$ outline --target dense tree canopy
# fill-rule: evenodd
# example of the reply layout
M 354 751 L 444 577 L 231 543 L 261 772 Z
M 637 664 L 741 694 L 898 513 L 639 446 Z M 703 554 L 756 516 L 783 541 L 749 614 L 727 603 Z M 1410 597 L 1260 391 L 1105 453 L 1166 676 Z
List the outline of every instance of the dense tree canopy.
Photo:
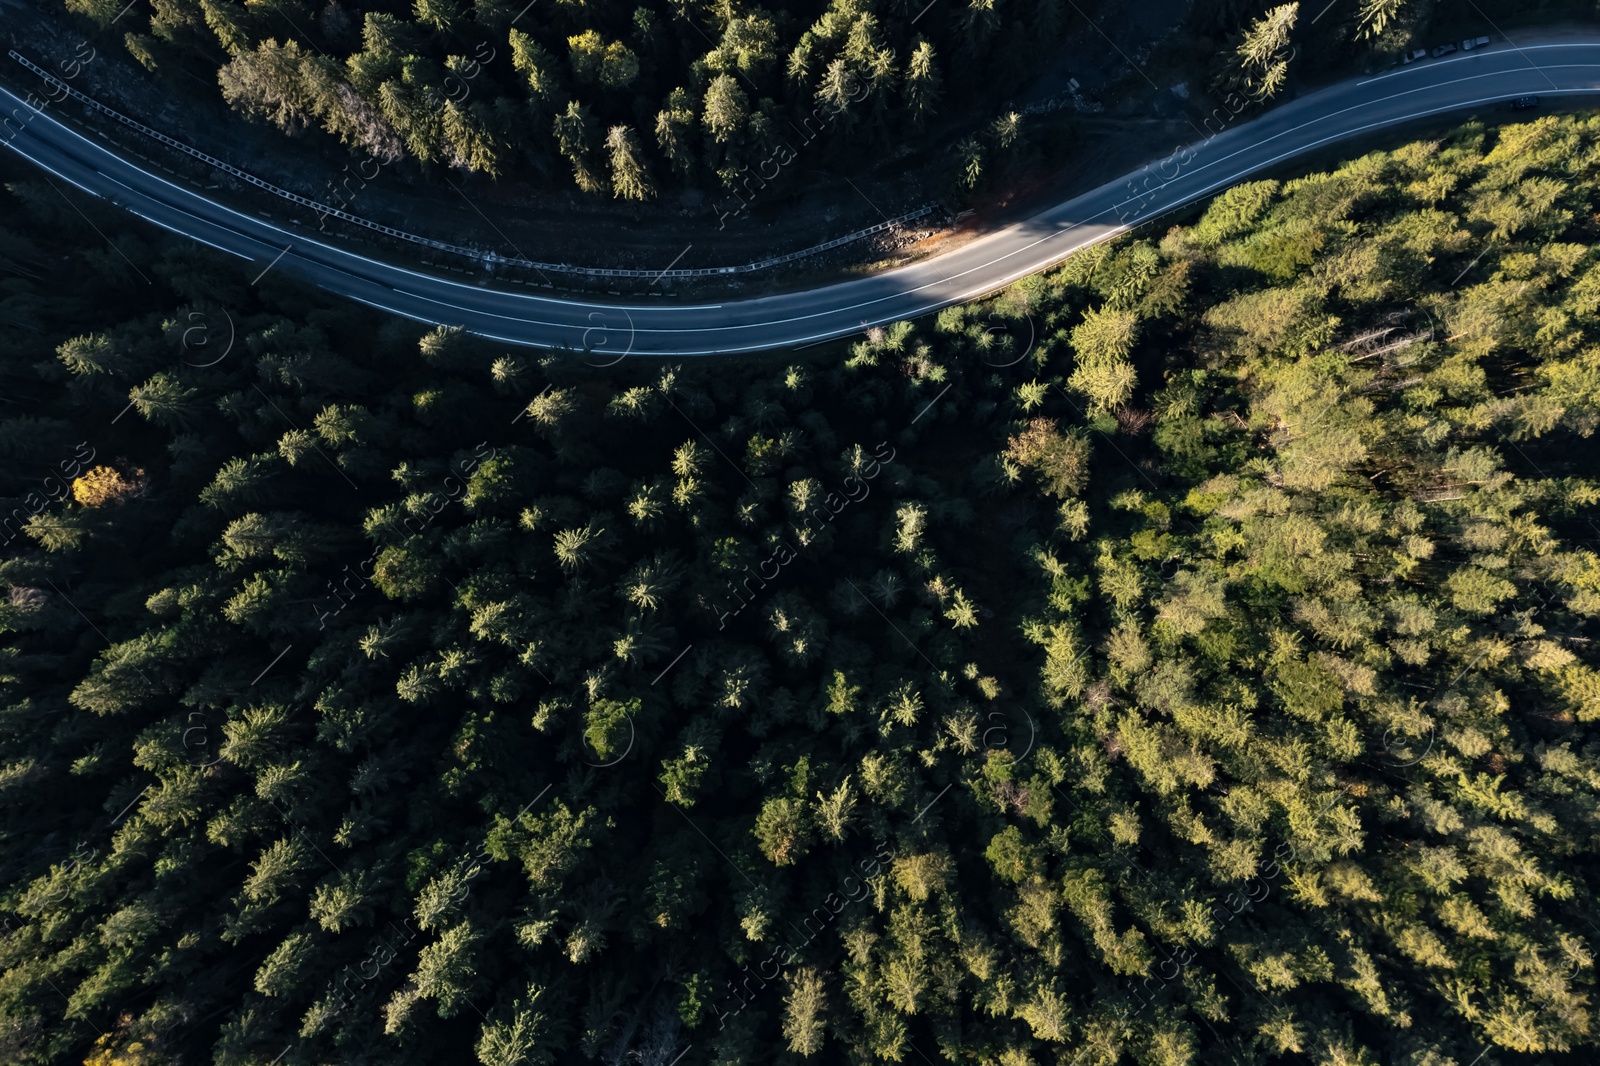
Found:
M 639 200 L 652 194 L 651 172 L 699 187 L 734 186 L 753 174 L 769 182 L 780 175 L 766 164 L 780 143 L 825 159 L 900 146 L 947 106 L 958 120 L 973 122 L 1052 60 L 1072 7 L 1057 0 L 1006 0 L 1005 20 L 992 0 L 968 8 L 867 0 L 769 7 L 645 1 L 640 7 L 621 3 L 394 0 L 367 4 L 239 3 L 228 0 L 136 0 L 131 10 L 99 0 L 66 0 L 66 6 L 121 34 L 139 62 L 163 75 L 213 66 L 223 97 L 240 113 L 290 131 L 317 127 L 382 163 L 404 158 L 496 176 L 530 169 L 549 178 L 569 172 L 580 189 Z
M 113 248 L 46 187 L 16 180 L 0 237 L 6 479 L 0 691 L 0 1059 L 20 1063 L 732 1063 L 774 1062 L 1455 1064 L 1591 1062 L 1600 804 L 1600 554 L 1600 227 L 1600 119 L 1547 119 L 1375 152 L 1324 173 L 1233 188 L 1174 226 L 1095 247 L 995 298 L 799 355 L 726 364 L 588 366 L 581 352 L 540 356 L 373 319 L 272 276 L 255 288 L 233 263 L 105 217 Z M 629 69 L 603 34 L 589 71 L 598 84 Z M 418 15 L 448 27 L 463 16 L 431 2 Z

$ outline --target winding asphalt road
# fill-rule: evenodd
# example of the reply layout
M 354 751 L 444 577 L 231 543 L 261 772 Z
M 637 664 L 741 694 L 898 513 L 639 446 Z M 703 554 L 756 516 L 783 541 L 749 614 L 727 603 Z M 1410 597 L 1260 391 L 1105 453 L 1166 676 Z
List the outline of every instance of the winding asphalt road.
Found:
M 1222 109 L 1197 126 L 1193 143 L 1164 160 L 935 258 L 878 274 L 805 291 L 705 305 L 670 302 L 598 303 L 500 289 L 442 278 L 376 260 L 234 210 L 132 164 L 1 89 L 0 110 L 26 120 L 8 144 L 14 151 L 74 186 L 122 206 L 157 225 L 376 308 L 426 323 L 448 325 L 510 344 L 586 351 L 602 366 L 628 355 L 693 356 L 800 347 L 978 298 L 1145 220 L 1235 184 L 1253 173 L 1326 145 L 1433 115 L 1496 106 L 1523 95 L 1551 98 L 1600 94 L 1600 40 L 1582 38 L 1517 44 L 1503 43 L 1337 84 L 1242 122 Z

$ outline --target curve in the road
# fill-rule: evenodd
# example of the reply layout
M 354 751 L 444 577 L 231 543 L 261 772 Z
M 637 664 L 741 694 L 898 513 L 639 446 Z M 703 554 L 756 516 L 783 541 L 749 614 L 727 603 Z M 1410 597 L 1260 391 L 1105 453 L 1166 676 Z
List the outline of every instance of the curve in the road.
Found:
M 1518 45 L 1505 44 L 1342 83 L 1300 98 L 1244 123 L 1218 109 L 1197 132 L 1202 138 L 1123 180 L 1104 185 L 943 255 L 883 273 L 805 291 L 708 304 L 591 302 L 464 283 L 386 263 L 239 212 L 136 166 L 0 88 L 0 106 L 11 111 L 9 147 L 49 173 L 163 227 L 227 253 L 292 273 L 330 291 L 392 314 L 431 324 L 457 326 L 484 337 L 514 344 L 584 351 L 610 362 L 633 355 L 688 356 L 743 353 L 809 345 L 978 298 L 1058 262 L 1074 252 L 1317 148 L 1434 115 L 1492 105 L 1520 96 L 1562 97 L 1600 94 L 1600 40 L 1582 39 Z

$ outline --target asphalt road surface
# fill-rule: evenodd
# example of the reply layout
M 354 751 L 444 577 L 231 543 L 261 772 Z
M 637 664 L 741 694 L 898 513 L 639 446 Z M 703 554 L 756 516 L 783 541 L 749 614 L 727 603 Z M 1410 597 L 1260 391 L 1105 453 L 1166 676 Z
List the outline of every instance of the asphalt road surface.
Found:
M 1221 190 L 1274 165 L 1317 148 L 1432 115 L 1474 109 L 1504 109 L 1516 96 L 1537 95 L 1545 108 L 1571 96 L 1600 94 L 1600 42 L 1570 39 L 1514 45 L 1502 43 L 1336 84 L 1243 122 L 1223 108 L 1196 126 L 1193 142 L 1164 160 L 935 258 L 879 274 L 804 291 L 710 304 L 639 300 L 610 304 L 496 289 L 488 278 L 475 285 L 385 263 L 230 208 L 130 163 L 1 89 L 0 113 L 13 116 L 0 135 L 18 153 L 62 180 L 132 211 L 157 225 L 370 306 L 425 323 L 447 325 L 511 344 L 585 351 L 590 361 L 603 366 L 628 355 L 683 356 L 744 353 L 805 346 L 981 297 L 1148 219 Z

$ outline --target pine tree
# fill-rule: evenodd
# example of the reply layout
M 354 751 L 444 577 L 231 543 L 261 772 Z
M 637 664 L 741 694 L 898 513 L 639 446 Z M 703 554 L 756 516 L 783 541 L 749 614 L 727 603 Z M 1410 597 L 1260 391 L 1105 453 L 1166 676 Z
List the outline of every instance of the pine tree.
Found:
M 1289 45 L 1290 36 L 1298 18 L 1298 2 L 1272 8 L 1253 23 L 1234 52 L 1233 80 L 1257 100 L 1268 98 L 1280 91 L 1287 77 L 1289 59 L 1283 54 Z
M 595 124 L 588 110 L 576 101 L 568 102 L 566 111 L 555 119 L 554 129 L 560 151 L 573 167 L 574 179 L 581 190 L 588 193 L 602 193 L 606 187 L 605 180 L 596 173 L 593 162 L 595 147 Z
M 513 67 L 524 75 L 530 97 L 540 111 L 547 114 L 559 110 L 567 99 L 555 57 L 528 34 L 513 28 L 509 36 Z
M 962 188 L 970 191 L 976 188 L 982 179 L 984 171 L 984 151 L 981 143 L 977 138 L 969 137 L 964 139 L 956 145 L 956 154 L 959 166 L 959 182 Z
M 785 1009 L 783 1031 L 789 1050 L 806 1057 L 811 1057 L 821 1050 L 824 1042 L 827 1004 L 825 988 L 821 973 L 811 968 L 803 968 L 796 971 L 791 979 L 789 991 L 784 1000 Z
M 654 197 L 655 189 L 648 173 L 639 157 L 640 149 L 636 135 L 630 127 L 618 125 L 611 128 L 606 139 L 606 146 L 610 152 L 611 166 L 611 185 L 614 197 L 637 200 L 646 200 Z
M 903 91 L 907 107 L 918 129 L 934 115 L 942 93 L 942 77 L 939 70 L 933 45 L 925 39 L 918 38 L 908 60 Z
M 199 393 L 193 388 L 185 385 L 175 376 L 166 372 L 159 372 L 129 393 L 129 398 L 140 415 L 148 420 L 169 427 L 179 427 L 191 425 L 198 412 L 195 400 Z
M 724 74 L 716 77 L 709 83 L 703 105 L 702 122 L 718 144 L 727 144 L 742 129 L 749 111 L 748 98 L 733 75 Z
M 1383 36 L 1389 25 L 1402 12 L 1406 0 L 1363 0 L 1358 19 L 1357 37 L 1361 39 L 1373 40 Z
M 668 96 L 667 107 L 658 113 L 655 128 L 656 141 L 676 172 L 688 174 L 693 168 L 693 147 L 690 133 L 696 122 L 696 113 L 692 98 L 687 89 L 677 88 Z

